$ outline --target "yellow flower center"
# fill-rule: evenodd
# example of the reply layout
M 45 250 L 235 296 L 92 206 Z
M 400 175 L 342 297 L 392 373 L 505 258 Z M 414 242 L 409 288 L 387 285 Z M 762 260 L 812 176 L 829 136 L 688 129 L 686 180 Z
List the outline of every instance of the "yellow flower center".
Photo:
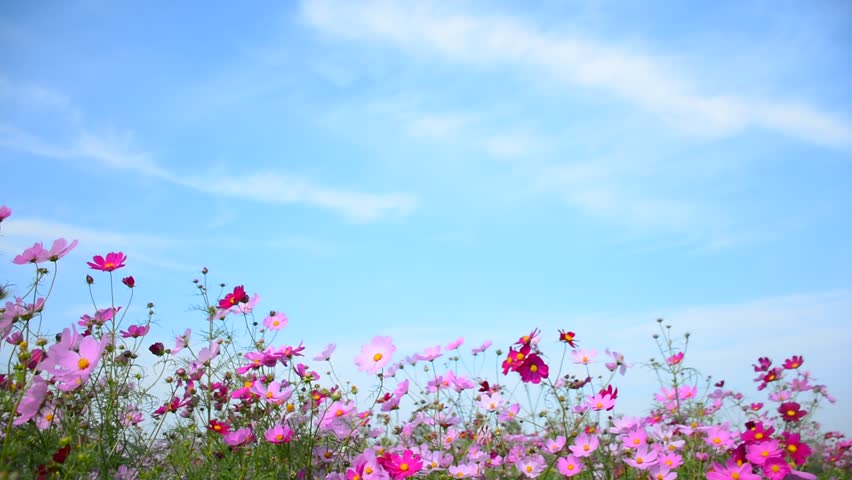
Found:
M 336 416 L 340 417 L 340 416 L 344 415 L 344 411 L 342 409 L 338 409 L 335 413 Z
M 637 464 L 643 464 L 643 458 L 641 457 L 637 457 L 635 461 L 636 461 Z
M 788 410 L 787 413 L 788 416 L 796 416 L 796 412 L 793 410 Z
M 399 467 L 400 470 L 404 472 L 409 470 L 409 465 L 406 463 L 401 463 Z
M 104 265 L 104 269 L 106 269 L 115 268 L 115 263 L 111 262 L 106 262 Z
M 534 373 L 538 371 L 538 367 L 535 365 L 531 365 L 530 370 L 530 371 Z
M 795 444 L 791 444 L 787 446 L 788 451 L 789 451 L 792 453 L 796 453 L 798 448 L 797 447 Z
M 641 441 L 639 438 L 635 438 L 633 441 L 634 446 L 635 445 L 639 445 Z
M 79 369 L 83 370 L 89 367 L 90 363 L 88 359 L 84 358 L 80 358 L 78 361 L 78 365 Z
M 734 480 L 738 480 L 740 477 L 739 473 L 738 472 L 734 472 L 731 474 L 731 478 Z
M 713 443 L 717 445 L 721 444 L 722 442 L 720 438 L 716 437 L 717 438 L 713 438 Z
M 373 360 L 376 362 L 380 361 L 383 357 L 384 356 L 380 353 L 376 353 L 375 355 L 374 353 Z
M 566 467 L 567 470 L 572 471 L 574 470 L 575 466 L 573 463 L 569 463 Z
M 755 439 L 760 440 L 765 436 L 761 433 L 756 433 L 755 435 Z
M 590 449 L 590 445 L 586 444 L 582 446 L 584 451 L 589 451 Z

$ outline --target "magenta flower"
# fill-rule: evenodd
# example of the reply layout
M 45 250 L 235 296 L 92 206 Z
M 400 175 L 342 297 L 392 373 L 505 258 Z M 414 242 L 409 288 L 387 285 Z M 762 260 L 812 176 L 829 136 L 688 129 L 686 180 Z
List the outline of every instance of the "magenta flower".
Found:
M 802 418 L 807 414 L 807 411 L 801 409 L 801 405 L 796 402 L 786 402 L 781 404 L 778 410 L 781 414 L 784 421 L 791 422 L 799 421 Z
M 523 382 L 528 383 L 539 384 L 543 378 L 547 378 L 549 373 L 549 369 L 539 355 L 534 353 L 529 355 L 526 360 L 517 368 Z
M 232 292 L 227 294 L 224 298 L 219 301 L 218 307 L 224 309 L 228 309 L 240 303 L 246 303 L 249 301 L 249 297 L 245 291 L 244 286 L 241 285 L 234 288 Z
M 682 352 L 678 352 L 678 353 L 669 357 L 668 357 L 667 361 L 668 365 L 673 366 L 681 363 L 684 357 L 684 353 Z
M 87 262 L 87 264 L 91 269 L 108 272 L 111 272 L 125 266 L 126 256 L 121 252 L 111 252 L 106 255 L 106 258 L 99 255 L 94 256 L 92 262 Z
M 122 283 L 128 287 L 129 288 L 134 288 L 135 286 L 135 280 L 133 276 L 130 276 L 122 278 Z
M 12 210 L 5 205 L 0 205 L 0 222 L 1 222 L 7 218 L 12 214 Z
M 48 260 L 50 256 L 50 252 L 43 247 L 42 243 L 38 242 L 31 247 L 26 249 L 12 260 L 13 264 L 22 265 L 29 263 L 39 264 Z
M 792 358 L 786 359 L 782 367 L 789 370 L 798 369 L 803 363 L 803 357 L 794 355 Z
M 406 449 L 402 455 L 387 453 L 383 456 L 377 459 L 379 464 L 383 467 L 393 480 L 399 480 L 411 477 L 418 473 L 423 468 L 423 464 L 421 456 L 416 454 L 411 450 Z
M 375 374 L 381 371 L 384 366 L 389 363 L 396 348 L 392 342 L 392 338 L 387 336 L 377 336 L 372 339 L 370 343 L 362 346 L 360 354 L 356 357 L 355 362 L 360 370 L 371 374 Z

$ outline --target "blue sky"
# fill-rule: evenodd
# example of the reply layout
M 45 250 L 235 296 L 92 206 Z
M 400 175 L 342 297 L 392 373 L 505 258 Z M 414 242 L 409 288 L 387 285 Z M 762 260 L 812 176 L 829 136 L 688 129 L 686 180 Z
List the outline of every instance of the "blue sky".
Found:
M 4 174 L 0 201 L 15 210 L 0 234 L 0 278 L 23 287 L 29 273 L 6 261 L 33 242 L 76 237 L 81 243 L 61 269 L 54 309 L 44 320 L 57 329 L 86 312 L 85 259 L 122 249 L 137 280 L 136 305 L 155 301 L 162 336 L 204 323 L 189 307 L 197 302 L 191 281 L 203 265 L 211 269 L 211 283 L 244 284 L 263 298 L 261 308 L 282 310 L 291 318 L 286 340 L 303 339 L 316 350 L 335 340 L 348 355 L 375 334 L 394 334 L 404 354 L 463 335 L 471 345 L 489 338 L 505 343 L 538 325 L 555 338 L 555 328 L 573 329 L 589 348 L 613 347 L 640 361 L 654 354 L 650 337 L 660 316 L 693 335 L 693 360 L 706 374 L 729 375 L 729 381 L 752 393 L 750 365 L 757 355 L 805 355 L 806 364 L 840 399 L 824 416 L 826 422 L 852 432 L 848 411 L 852 387 L 842 367 L 852 363 L 852 221 L 852 87 L 852 9 L 844 2 L 658 2 L 592 0 L 565 2 L 357 2 L 311 0 L 257 4 L 253 10 L 196 4 L 137 4 L 91 1 L 0 6 L 0 164 Z M 642 387 L 642 372 L 637 370 L 633 386 Z

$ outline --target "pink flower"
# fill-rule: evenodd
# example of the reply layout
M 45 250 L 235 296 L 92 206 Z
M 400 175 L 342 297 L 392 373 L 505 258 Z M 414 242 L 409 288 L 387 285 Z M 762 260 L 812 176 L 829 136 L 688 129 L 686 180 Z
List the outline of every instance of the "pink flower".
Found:
M 761 480 L 760 476 L 752 473 L 752 465 L 747 462 L 742 463 L 742 465 L 738 465 L 736 461 L 729 459 L 724 466 L 714 462 L 711 470 L 706 473 L 706 480 L 728 480 L 732 479 L 745 480 Z
M 599 447 L 599 441 L 596 436 L 583 433 L 579 435 L 575 438 L 574 445 L 570 446 L 569 448 L 576 457 L 588 457 Z
M 0 222 L 1 222 L 7 218 L 12 214 L 12 210 L 5 205 L 0 205 Z
M 330 360 L 331 355 L 336 349 L 336 344 L 328 344 L 324 350 L 319 354 L 313 358 L 316 361 L 326 361 Z
M 73 240 L 70 245 L 67 242 L 64 238 L 60 238 L 55 240 L 50 249 L 48 253 L 48 260 L 55 262 L 59 259 L 63 257 L 77 246 L 79 240 Z
M 147 334 L 150 328 L 148 325 L 143 326 L 135 325 L 131 325 L 127 331 L 120 331 L 122 338 L 136 338 L 141 337 Z
M 406 449 L 402 455 L 387 453 L 383 456 L 377 459 L 379 464 L 382 466 L 392 479 L 397 480 L 408 478 L 413 476 L 419 472 L 423 466 L 421 456 L 416 454 L 413 451 Z
M 562 474 L 568 477 L 571 477 L 580 473 L 583 471 L 583 466 L 581 461 L 573 455 L 570 455 L 564 458 L 559 458 L 557 461 L 557 470 Z
M 673 366 L 681 363 L 684 357 L 684 353 L 682 352 L 678 352 L 678 353 L 669 357 L 668 357 L 667 361 L 668 365 Z
M 94 256 L 92 262 L 87 262 L 87 264 L 91 269 L 108 272 L 111 272 L 125 266 L 126 256 L 121 252 L 111 252 L 106 255 L 106 258 L 99 255 Z
M 50 252 L 43 247 L 42 243 L 38 242 L 15 257 L 12 262 L 18 265 L 23 265 L 29 263 L 39 264 L 48 260 L 50 256 Z
M 59 389 L 63 391 L 72 391 L 87 381 L 91 373 L 97 365 L 108 342 L 108 338 L 104 337 L 101 341 L 89 336 L 79 339 L 79 344 L 76 351 L 73 347 L 73 335 L 66 340 L 66 333 L 63 333 L 62 341 L 50 347 L 48 357 L 42 364 L 46 371 L 52 373 Z
M 625 462 L 633 467 L 641 470 L 645 470 L 654 465 L 657 464 L 657 453 L 654 449 L 649 451 L 647 445 L 642 445 L 634 451 L 632 458 L 628 457 L 624 459 Z
M 47 382 L 40 376 L 34 377 L 31 385 L 24 395 L 19 404 L 17 409 L 18 417 L 13 421 L 14 425 L 20 425 L 27 422 L 37 414 L 46 396 L 47 390 Z
M 546 467 L 546 463 L 544 459 L 541 455 L 534 455 L 521 458 L 515 462 L 515 466 L 519 472 L 528 478 L 535 478 L 539 476 Z
M 375 374 L 381 371 L 384 366 L 389 363 L 396 348 L 393 344 L 391 337 L 375 336 L 370 343 L 362 346 L 360 354 L 356 357 L 355 362 L 360 370 L 371 374 Z
M 250 428 L 246 427 L 237 430 L 224 435 L 223 439 L 226 444 L 232 447 L 236 447 L 250 443 L 254 440 L 254 436 Z
M 571 353 L 572 358 L 574 359 L 574 363 L 588 365 L 593 361 L 597 354 L 595 350 L 588 350 L 582 349 L 573 350 Z
M 271 443 L 286 443 L 290 442 L 294 435 L 294 431 L 289 426 L 278 424 L 268 430 L 263 434 L 266 440 Z
M 464 341 L 464 337 L 459 337 L 459 338 L 452 342 L 447 345 L 446 350 L 449 351 L 454 350 L 460 347 Z
M 129 288 L 134 288 L 135 286 L 135 280 L 133 276 L 130 276 L 122 278 L 122 283 L 128 287 Z
M 279 330 L 283 328 L 288 324 L 288 320 L 284 313 L 272 311 L 263 321 L 265 327 L 270 330 Z
M 492 341 L 489 340 L 485 342 L 480 346 L 473 349 L 472 350 L 472 354 L 475 356 L 485 351 L 492 345 Z

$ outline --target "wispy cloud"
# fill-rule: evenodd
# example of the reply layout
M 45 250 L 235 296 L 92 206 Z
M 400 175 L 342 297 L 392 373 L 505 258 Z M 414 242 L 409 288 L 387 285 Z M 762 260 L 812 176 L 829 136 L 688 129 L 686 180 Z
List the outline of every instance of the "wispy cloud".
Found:
M 216 177 L 188 177 L 177 180 L 180 184 L 202 192 L 274 204 L 303 204 L 323 208 L 334 211 L 353 221 L 366 222 L 376 221 L 387 215 L 406 216 L 416 209 L 416 200 L 414 196 L 406 194 L 377 194 L 329 188 L 315 184 L 306 179 L 293 176 L 286 176 L 272 172 L 243 175 L 230 176 L 226 178 Z
M 751 127 L 765 128 L 818 144 L 839 147 L 852 146 L 852 126 L 848 119 L 813 106 L 780 99 L 759 99 L 743 98 L 723 92 L 703 93 L 689 80 L 689 76 L 671 67 L 655 56 L 583 38 L 543 31 L 530 24 L 503 16 L 466 14 L 447 10 L 447 4 L 419 3 L 415 6 L 380 0 L 354 3 L 331 0 L 306 0 L 303 4 L 303 16 L 308 24 L 323 32 L 345 38 L 380 41 L 407 51 L 442 57 L 460 63 L 477 66 L 494 65 L 543 74 L 567 87 L 580 86 L 607 92 L 642 109 L 656 114 L 673 127 L 702 135 L 727 136 Z
M 133 252 L 134 259 L 150 265 L 177 271 L 196 271 L 197 267 L 163 259 L 158 252 L 174 247 L 181 242 L 177 239 L 161 235 L 128 233 L 89 228 L 84 226 L 39 219 L 15 217 L 4 223 L 0 243 L 0 252 L 10 258 L 18 254 L 26 247 L 31 246 L 33 242 L 41 242 L 48 244 L 58 238 L 75 239 L 85 246 L 86 251 L 103 253 L 115 249 L 118 245 L 126 252 Z M 78 255 L 82 253 L 79 248 L 72 251 L 72 255 Z
M 417 202 L 413 195 L 398 193 L 371 193 L 340 189 L 320 185 L 304 178 L 284 175 L 277 172 L 260 172 L 222 178 L 217 176 L 193 177 L 184 176 L 160 166 L 146 153 L 134 148 L 131 135 L 99 135 L 82 131 L 68 147 L 55 145 L 29 132 L 7 124 L 0 124 L 0 146 L 30 154 L 62 160 L 81 159 L 95 160 L 103 166 L 113 169 L 130 171 L 192 189 L 197 192 L 265 203 L 288 205 L 302 205 L 324 209 L 335 212 L 350 220 L 360 222 L 373 222 L 391 215 L 403 216 L 411 214 L 416 208 Z

